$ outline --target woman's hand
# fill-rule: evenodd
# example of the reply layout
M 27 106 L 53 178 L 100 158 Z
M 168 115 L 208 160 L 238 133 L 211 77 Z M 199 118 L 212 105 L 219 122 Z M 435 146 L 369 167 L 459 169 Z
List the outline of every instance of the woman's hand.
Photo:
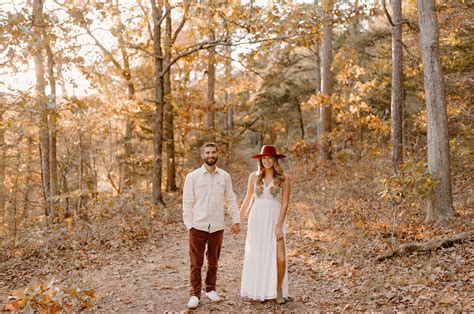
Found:
M 276 227 L 276 241 L 278 242 L 283 240 L 283 238 L 282 227 L 278 225 Z
M 234 235 L 238 235 L 240 232 L 240 224 L 238 223 L 234 224 L 232 224 L 230 228 L 232 234 Z

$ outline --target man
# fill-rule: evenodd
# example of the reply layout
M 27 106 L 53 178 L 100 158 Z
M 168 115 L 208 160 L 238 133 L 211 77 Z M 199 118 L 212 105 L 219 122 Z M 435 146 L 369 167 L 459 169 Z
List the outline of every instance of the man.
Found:
M 230 175 L 225 171 L 215 166 L 218 159 L 218 148 L 215 143 L 209 142 L 203 145 L 201 149 L 201 156 L 204 163 L 201 167 L 193 171 L 186 176 L 183 193 L 183 219 L 189 233 L 189 243 L 191 296 L 187 306 L 191 309 L 197 308 L 200 300 L 202 283 L 201 276 L 201 270 L 204 259 L 204 254 L 207 244 L 207 255 L 208 267 L 205 282 L 206 296 L 213 302 L 218 302 L 222 299 L 215 290 L 219 257 L 221 250 L 225 226 L 224 217 L 224 204 L 231 213 L 233 224 L 230 229 L 233 234 L 238 234 L 240 230 L 240 219 Z

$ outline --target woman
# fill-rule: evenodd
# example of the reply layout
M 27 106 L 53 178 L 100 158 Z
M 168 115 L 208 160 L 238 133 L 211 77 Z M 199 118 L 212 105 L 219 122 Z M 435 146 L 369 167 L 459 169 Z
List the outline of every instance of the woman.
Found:
M 252 204 L 249 217 L 241 284 L 241 295 L 250 299 L 262 301 L 274 298 L 278 304 L 282 304 L 288 296 L 288 282 L 285 241 L 286 230 L 285 221 L 290 192 L 290 184 L 289 180 L 278 163 L 278 159 L 287 157 L 277 153 L 275 146 L 263 146 L 260 154 L 253 156 L 252 159 L 258 159 L 258 170 L 250 175 L 248 183 L 247 193 L 240 209 L 240 217 L 242 222 Z

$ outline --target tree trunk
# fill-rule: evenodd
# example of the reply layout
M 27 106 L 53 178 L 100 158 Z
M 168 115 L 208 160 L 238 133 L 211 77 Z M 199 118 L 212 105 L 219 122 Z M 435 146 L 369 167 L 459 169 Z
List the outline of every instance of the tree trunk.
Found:
M 126 123 L 126 127 L 124 139 L 124 153 L 122 161 L 122 179 L 120 192 L 128 191 L 132 188 L 133 184 L 132 176 L 132 162 L 133 150 L 132 141 L 134 125 L 133 121 L 127 120 Z
M 319 34 L 314 45 L 315 57 L 315 95 L 319 95 L 321 91 L 321 71 L 320 48 L 320 38 Z M 315 111 L 316 121 L 316 138 L 319 139 L 322 133 L 320 119 L 320 107 L 318 106 Z M 319 5 L 318 0 L 314 0 L 314 4 L 319 10 Z
M 225 60 L 225 74 L 227 82 L 228 82 L 227 87 L 228 87 L 225 92 L 225 100 L 227 111 L 227 115 L 226 124 L 227 131 L 228 135 L 234 127 L 234 110 L 232 102 L 232 95 L 229 91 L 230 86 L 232 83 L 232 49 L 231 44 L 225 47 L 226 62 Z
M 331 116 L 332 107 L 328 98 L 332 95 L 332 76 L 331 72 L 332 54 L 332 23 L 331 19 L 333 0 L 323 0 L 323 6 L 326 12 L 323 23 L 324 31 L 322 47 L 322 58 L 321 81 L 321 94 L 325 97 L 320 109 L 320 123 L 321 127 L 320 142 L 320 151 L 319 160 L 331 160 L 330 146 Z
M 399 166 L 403 161 L 403 132 L 402 128 L 403 122 L 403 62 L 402 39 L 402 27 L 401 23 L 402 19 L 402 11 L 401 0 L 392 0 L 393 19 L 394 26 L 392 26 L 392 75 L 391 98 L 391 130 L 392 152 L 392 161 L 394 172 L 398 174 Z
M 82 206 L 84 179 L 84 163 L 83 144 L 82 135 L 82 131 L 80 128 L 79 133 L 79 169 L 78 191 L 79 191 L 77 199 L 75 215 L 83 217 L 82 212 Z
M 359 2 L 360 1 L 356 0 L 354 2 L 354 8 L 355 12 L 353 21 L 352 26 L 352 33 L 355 34 L 359 31 L 360 18 L 359 7 Z
M 68 184 L 68 177 L 65 169 L 60 168 L 61 172 L 62 184 L 61 183 L 62 189 L 62 193 L 66 195 L 65 199 L 64 214 L 64 218 L 66 218 L 71 217 L 70 206 L 70 201 Z
M 304 140 L 305 138 L 305 133 L 304 126 L 303 115 L 301 107 L 301 102 L 297 101 L 296 104 L 298 112 L 298 116 L 299 124 L 301 132 L 301 139 Z
M 160 22 L 162 17 L 162 2 L 159 0 L 159 7 L 156 6 L 156 0 L 151 0 L 153 23 L 154 26 L 153 31 L 154 50 L 155 78 L 155 107 L 154 130 L 154 148 L 153 169 L 152 192 L 152 200 L 155 205 L 163 204 L 161 188 L 162 176 L 162 146 L 163 124 L 164 87 L 162 72 L 163 72 L 163 65 L 161 41 L 161 26 Z
M 215 103 L 215 47 L 208 48 L 208 57 L 207 74 L 208 78 L 207 85 L 207 105 L 205 119 L 205 125 L 208 130 L 214 131 L 215 127 L 215 115 L 214 111 Z M 209 40 L 214 41 L 214 37 Z
M 4 223 L 5 206 L 6 200 L 5 178 L 6 170 L 6 152 L 5 133 L 5 129 L 2 124 L 3 120 L 3 115 L 5 111 L 4 99 L 0 99 L 0 224 Z
M 133 180 L 134 176 L 133 165 L 134 164 L 133 155 L 134 152 L 132 143 L 134 128 L 135 126 L 133 120 L 126 120 L 126 130 L 124 140 L 124 148 L 125 152 L 124 156 L 123 173 L 123 188 L 128 190 L 132 189 L 134 184 Z M 127 85 L 128 99 L 132 102 L 135 98 L 135 87 L 132 78 L 127 54 L 125 50 L 125 46 L 122 40 L 120 40 L 121 44 L 122 57 L 124 61 L 124 77 L 126 81 Z
M 205 119 L 205 127 L 213 133 L 215 126 L 215 112 L 214 114 L 215 101 L 215 46 L 211 46 L 213 47 L 208 48 L 207 73 L 208 78 L 207 83 L 207 105 Z M 213 6 L 211 1 L 207 7 L 208 13 L 208 23 L 209 41 L 211 42 L 215 41 L 215 34 L 212 28 L 213 12 Z M 208 138 L 213 139 L 213 135 Z
M 32 152 L 34 145 L 34 141 L 32 135 L 27 135 L 26 143 L 27 147 L 25 166 L 26 167 L 25 171 L 26 175 L 24 189 L 24 194 L 21 217 L 22 220 L 26 220 L 28 218 L 31 206 L 30 196 L 32 188 L 34 184 L 33 181 L 34 172 L 32 170 Z
M 54 68 L 55 64 L 50 42 L 48 35 L 45 28 L 43 28 L 43 36 L 47 59 L 48 78 L 50 89 L 50 95 L 47 102 L 50 113 L 49 126 L 49 143 L 50 149 L 49 153 L 50 171 L 50 191 L 51 195 L 50 210 L 51 218 L 57 217 L 56 195 L 58 195 L 57 156 L 57 117 L 56 106 L 57 108 L 56 99 L 56 80 L 54 72 Z
M 36 79 L 36 95 L 38 103 L 39 121 L 40 155 L 42 180 L 44 195 L 44 201 L 48 204 L 50 201 L 50 168 L 49 157 L 50 153 L 49 146 L 49 136 L 47 110 L 46 105 L 47 101 L 45 93 L 46 81 L 45 82 L 44 59 L 43 52 L 44 48 L 44 44 L 42 36 L 42 27 L 44 27 L 43 6 L 43 0 L 34 0 L 33 5 L 33 37 L 36 44 L 34 48 L 34 56 Z M 47 210 L 44 213 L 49 214 Z
M 166 155 L 165 163 L 167 174 L 166 191 L 171 192 L 177 190 L 176 183 L 175 149 L 174 134 L 174 112 L 172 102 L 171 72 L 170 68 L 164 75 L 164 128 L 163 132 L 165 144 L 165 157 Z M 172 26 L 171 11 L 166 17 L 164 45 L 164 67 L 167 68 L 171 61 L 172 31 Z M 167 11 L 171 10 L 170 0 L 165 0 L 165 7 Z
M 133 170 L 134 160 L 134 152 L 132 140 L 135 126 L 133 121 L 128 118 L 126 122 L 126 130 L 124 140 L 123 174 L 123 189 L 128 190 L 132 189 L 134 185 L 134 176 L 135 171 Z M 116 66 L 121 72 L 127 86 L 128 100 L 133 102 L 135 98 L 135 86 L 132 78 L 132 74 L 129 61 L 129 56 L 126 50 L 126 45 L 122 36 L 118 34 L 118 40 L 123 62 L 123 70 L 117 62 Z M 121 13 L 117 4 L 115 8 L 117 14 L 115 22 L 120 29 L 126 29 L 121 20 Z
M 428 198 L 426 223 L 431 223 L 435 222 L 445 224 L 454 213 L 452 198 L 450 174 L 450 153 L 444 81 L 439 49 L 439 33 L 434 0 L 417 0 L 418 7 L 422 63 L 423 63 L 424 81 L 427 109 L 427 114 L 428 166 L 429 172 L 438 177 L 440 181 L 433 194 Z

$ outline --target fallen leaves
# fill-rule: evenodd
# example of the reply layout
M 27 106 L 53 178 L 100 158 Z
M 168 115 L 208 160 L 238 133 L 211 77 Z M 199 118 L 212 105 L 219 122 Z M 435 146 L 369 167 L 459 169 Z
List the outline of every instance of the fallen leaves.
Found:
M 314 179 L 302 177 L 305 181 L 295 180 L 293 187 L 294 193 L 288 213 L 288 258 L 290 295 L 294 301 L 285 305 L 284 310 L 295 312 L 328 311 L 395 311 L 399 310 L 420 311 L 451 309 L 468 311 L 474 276 L 473 267 L 474 249 L 471 242 L 429 252 L 418 252 L 380 263 L 374 261 L 379 254 L 402 243 L 425 240 L 451 233 L 455 230 L 437 230 L 420 225 L 417 215 L 400 217 L 403 222 L 393 225 L 379 202 L 377 193 L 369 178 L 358 175 L 350 177 L 340 169 L 331 168 Z M 141 209 L 131 204 L 124 206 L 116 200 L 102 213 L 103 217 L 87 226 L 79 221 L 65 222 L 65 228 L 38 236 L 39 247 L 30 248 L 20 247 L 5 260 L 6 271 L 0 275 L 0 288 L 8 285 L 12 288 L 25 284 L 32 275 L 41 277 L 52 272 L 71 281 L 68 285 L 54 285 L 62 292 L 46 293 L 36 301 L 48 304 L 53 313 L 61 305 L 63 311 L 74 311 L 94 306 L 92 310 L 127 311 L 146 310 L 151 312 L 174 311 L 184 308 L 187 298 L 189 285 L 186 235 L 180 222 L 179 197 L 174 196 L 167 211 L 177 223 L 159 220 L 163 210 Z M 227 237 L 225 241 L 219 270 L 218 289 L 226 299 L 221 305 L 213 305 L 203 302 L 203 309 L 234 312 L 238 309 L 244 311 L 278 311 L 271 302 L 256 305 L 245 302 L 239 298 L 240 276 L 244 237 L 236 238 Z M 4 308 L 9 311 L 41 311 L 43 307 L 23 297 L 24 287 L 11 294 L 12 298 Z M 80 280 L 87 280 L 87 286 L 93 287 L 98 291 L 73 289 Z M 76 301 L 63 303 L 57 301 L 61 294 Z M 243 181 L 240 196 L 244 193 L 246 186 Z
M 54 278 L 44 282 L 35 280 L 31 282 L 25 287 L 18 288 L 10 292 L 9 296 L 10 302 L 2 307 L 2 311 L 11 311 L 15 312 L 22 311 L 29 313 L 35 312 L 58 313 L 56 312 L 89 309 L 93 307 L 92 300 L 96 298 L 94 289 L 85 290 L 78 288 L 62 288 Z

